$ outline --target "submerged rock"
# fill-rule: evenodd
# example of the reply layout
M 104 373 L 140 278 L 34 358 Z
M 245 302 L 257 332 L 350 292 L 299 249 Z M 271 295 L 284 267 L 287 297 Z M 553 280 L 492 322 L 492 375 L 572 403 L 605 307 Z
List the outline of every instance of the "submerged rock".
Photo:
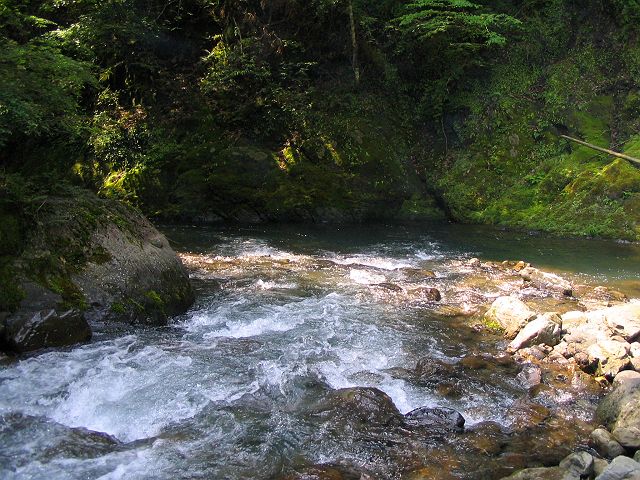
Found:
M 432 287 L 417 287 L 417 288 L 410 290 L 409 293 L 412 296 L 418 297 L 424 299 L 428 301 L 437 302 L 441 300 L 442 298 L 441 292 L 436 288 Z
M 556 274 L 548 273 L 532 267 L 525 267 L 519 273 L 520 275 L 525 281 L 530 283 L 537 288 L 545 290 L 551 290 L 562 294 L 566 296 L 572 296 L 572 287 L 571 283 Z
M 26 352 L 42 348 L 67 346 L 86 341 L 91 338 L 91 330 L 83 314 L 77 310 L 69 310 L 65 312 L 59 313 L 52 309 L 37 312 L 33 314 L 26 314 L 14 316 L 8 319 L 4 334 L 5 341 L 12 350 L 19 352 Z
M 465 419 L 460 413 L 453 409 L 440 407 L 420 407 L 404 415 L 406 424 L 411 427 L 428 428 L 440 428 L 453 431 L 460 432 L 464 430 Z
M 524 366 L 522 370 L 515 378 L 526 388 L 531 388 L 536 386 L 540 384 L 542 380 L 542 372 L 540 368 L 536 365 L 529 363 Z
M 523 327 L 536 316 L 536 313 L 532 310 L 523 302 L 516 297 L 508 296 L 504 296 L 496 299 L 485 314 L 485 322 L 491 324 L 495 324 L 504 331 L 505 338 L 514 338 Z

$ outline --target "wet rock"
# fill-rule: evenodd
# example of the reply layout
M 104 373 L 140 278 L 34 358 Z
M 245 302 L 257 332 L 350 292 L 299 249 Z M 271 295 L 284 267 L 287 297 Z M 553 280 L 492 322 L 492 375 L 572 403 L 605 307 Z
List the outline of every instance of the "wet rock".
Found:
M 609 289 L 608 287 L 603 286 L 599 286 L 593 289 L 593 296 L 598 299 L 608 301 L 621 302 L 625 302 L 629 299 L 624 293 L 614 290 Z
M 409 291 L 410 295 L 424 299 L 428 301 L 437 302 L 441 300 L 442 298 L 441 292 L 436 288 L 430 287 L 419 287 Z
M 620 384 L 601 401 L 597 409 L 597 414 L 598 420 L 610 430 L 613 436 L 623 447 L 632 448 L 640 448 L 640 409 L 637 408 L 640 403 L 640 381 L 634 379 Z
M 366 387 L 355 387 L 335 390 L 331 392 L 315 406 L 314 410 L 323 416 L 333 418 L 340 425 L 350 425 L 354 427 L 402 425 L 402 416 L 389 396 L 379 389 Z
M 71 459 L 87 459 L 98 458 L 119 450 L 122 445 L 118 440 L 105 433 L 93 431 L 83 428 L 75 428 L 66 426 L 40 416 L 31 416 L 18 413 L 13 413 L 0 416 L 0 444 L 3 448 L 3 461 L 0 471 L 8 472 L 2 468 L 8 468 L 14 471 L 24 465 L 26 450 L 31 452 L 29 460 L 45 463 L 58 461 L 67 462 Z M 24 447 L 28 445 L 28 450 Z
M 523 348 L 514 353 L 514 358 L 524 362 L 539 361 L 545 359 L 547 356 L 547 352 L 538 345 L 531 347 Z
M 507 477 L 504 477 L 500 480 L 580 480 L 580 478 L 565 478 L 566 471 L 559 467 L 541 467 L 539 468 L 531 468 L 519 471 Z
M 433 278 L 436 276 L 435 272 L 426 269 L 412 268 L 401 268 L 400 270 L 406 275 L 412 278 L 420 279 L 425 278 Z
M 617 456 L 596 478 L 596 480 L 640 480 L 640 463 L 639 463 L 628 457 L 622 456 Z
M 536 316 L 536 313 L 532 310 L 523 302 L 515 297 L 509 296 L 504 296 L 496 299 L 491 306 L 485 315 L 485 322 L 492 324 L 497 324 L 504 332 L 505 337 L 513 339 L 520 330 L 531 320 Z
M 611 459 L 623 454 L 624 453 L 624 449 L 612 436 L 610 432 L 603 428 L 597 428 L 590 434 L 591 443 L 597 452 L 604 457 Z
M 290 475 L 288 475 L 282 480 L 359 480 L 363 477 L 359 474 L 355 475 L 345 474 L 342 470 L 331 465 L 315 465 L 310 467 L 305 468 L 300 471 Z
M 540 384 L 542 379 L 542 373 L 540 368 L 536 365 L 530 363 L 525 365 L 520 373 L 516 377 L 516 378 L 524 388 L 531 388 L 536 386 Z
M 393 283 L 386 282 L 381 283 L 375 285 L 375 286 L 394 292 L 403 292 L 403 288 L 398 285 Z
M 479 355 L 467 355 L 459 362 L 461 366 L 467 369 L 476 370 L 480 370 L 487 369 L 491 367 L 491 362 L 487 359 Z
M 542 344 L 553 346 L 559 342 L 561 334 L 560 317 L 554 313 L 546 313 L 537 317 L 531 321 L 520 331 L 512 342 L 508 345 L 508 351 L 513 352 L 525 347 Z
M 6 319 L 5 340 L 10 349 L 19 352 L 31 351 L 43 348 L 67 346 L 87 341 L 91 338 L 91 330 L 83 314 L 75 309 L 59 313 L 52 309 L 37 312 L 33 314 L 20 314 Z
M 420 359 L 416 365 L 415 372 L 418 377 L 424 380 L 441 380 L 448 379 L 455 372 L 455 366 L 452 364 L 446 363 L 436 359 Z
M 577 479 L 588 478 L 593 474 L 594 459 L 589 453 L 582 451 L 571 454 L 561 461 L 559 467 L 567 472 L 565 478 L 575 477 Z
M 525 281 L 530 283 L 537 288 L 545 290 L 549 290 L 557 292 L 567 296 L 572 296 L 572 287 L 571 283 L 556 274 L 548 273 L 532 267 L 526 267 L 519 272 L 520 275 Z
M 436 428 L 460 432 L 464 430 L 465 419 L 460 413 L 453 409 L 440 407 L 433 408 L 427 407 L 420 407 L 408 413 L 404 417 L 406 423 L 409 427 L 420 428 Z
M 537 426 L 541 424 L 551 416 L 551 411 L 546 407 L 538 403 L 532 402 L 529 398 L 523 397 L 512 404 L 512 405 L 508 412 L 510 417 L 512 420 L 512 428 L 518 430 L 529 429 Z

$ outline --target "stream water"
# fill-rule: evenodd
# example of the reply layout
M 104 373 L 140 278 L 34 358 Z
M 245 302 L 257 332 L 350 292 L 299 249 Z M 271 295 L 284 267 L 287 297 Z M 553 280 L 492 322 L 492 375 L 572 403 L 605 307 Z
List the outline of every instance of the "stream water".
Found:
M 473 312 L 505 291 L 505 280 L 469 268 L 467 260 L 473 256 L 486 260 L 525 259 L 540 267 L 563 272 L 579 282 L 611 284 L 632 296 L 640 296 L 640 246 L 632 244 L 579 240 L 560 240 L 475 227 L 441 225 L 410 229 L 406 227 L 301 227 L 212 229 L 176 226 L 164 229 L 190 269 L 197 296 L 195 307 L 165 328 L 99 330 L 90 344 L 62 350 L 39 353 L 0 365 L 0 479 L 114 479 L 447 478 L 492 479 L 528 465 L 549 464 L 583 444 L 600 390 L 580 373 L 546 371 L 542 388 L 530 390 L 518 376 L 521 367 L 504 355 L 504 340 L 473 328 Z M 382 422 L 379 399 L 358 404 L 335 393 L 358 387 L 373 387 L 388 395 L 402 415 L 421 406 L 454 408 L 465 416 L 467 432 L 415 431 Z M 438 303 L 424 297 L 422 287 L 438 288 L 444 297 Z

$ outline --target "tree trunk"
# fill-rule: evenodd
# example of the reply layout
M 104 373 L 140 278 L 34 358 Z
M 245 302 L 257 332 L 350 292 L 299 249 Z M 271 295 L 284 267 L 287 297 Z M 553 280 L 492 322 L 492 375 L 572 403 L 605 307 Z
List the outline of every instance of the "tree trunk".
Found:
M 356 33 L 356 29 L 353 8 L 353 4 L 352 0 L 348 0 L 348 10 L 350 25 L 351 34 L 352 50 L 352 66 L 354 73 L 356 86 L 359 86 L 360 82 L 360 71 L 358 61 L 358 49 Z

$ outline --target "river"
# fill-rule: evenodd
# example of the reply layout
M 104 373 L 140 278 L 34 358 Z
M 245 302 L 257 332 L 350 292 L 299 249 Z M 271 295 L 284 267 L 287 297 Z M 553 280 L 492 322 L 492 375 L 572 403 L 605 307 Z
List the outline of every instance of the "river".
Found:
M 575 282 L 612 285 L 631 296 L 640 296 L 640 245 L 617 242 L 561 239 L 471 226 L 439 225 L 411 228 L 397 225 L 362 227 L 261 227 L 241 228 L 169 227 L 163 229 L 189 266 L 198 301 L 187 314 L 173 319 L 167 327 L 139 329 L 121 327 L 98 330 L 90 344 L 31 355 L 0 365 L 0 478 L 8 479 L 233 479 L 329 478 L 496 479 L 524 466 L 556 463 L 559 458 L 584 444 L 599 394 L 598 386 L 580 372 L 548 371 L 541 388 L 531 389 L 517 376 L 522 368 L 504 354 L 504 339 L 474 326 L 476 309 L 504 292 L 505 279 L 470 267 L 468 260 L 523 260 L 570 277 Z M 413 430 L 379 421 L 379 410 L 364 419 L 342 389 L 376 387 L 374 403 L 389 397 L 402 415 L 422 406 L 454 408 L 466 418 L 466 432 Z M 425 288 L 436 288 L 443 294 L 440 302 L 424 296 Z

